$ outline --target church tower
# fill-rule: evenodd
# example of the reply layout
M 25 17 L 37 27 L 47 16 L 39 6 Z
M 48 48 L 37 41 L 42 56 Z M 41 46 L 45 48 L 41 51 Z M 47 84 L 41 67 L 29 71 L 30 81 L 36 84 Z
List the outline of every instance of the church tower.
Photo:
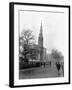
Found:
M 43 32 L 42 27 L 42 23 L 41 23 L 39 36 L 38 39 L 38 43 L 40 55 L 40 62 L 44 61 L 43 60 L 43 34 L 42 30 Z

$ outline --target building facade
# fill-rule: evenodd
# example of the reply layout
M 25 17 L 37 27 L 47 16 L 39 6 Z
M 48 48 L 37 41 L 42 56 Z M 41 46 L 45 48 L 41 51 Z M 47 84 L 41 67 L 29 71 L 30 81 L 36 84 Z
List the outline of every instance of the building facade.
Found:
M 47 55 L 46 48 L 44 48 L 43 43 L 43 29 L 42 24 L 41 22 L 40 30 L 38 38 L 38 44 L 35 44 L 31 47 L 33 48 L 37 51 L 36 60 L 31 60 L 30 58 L 30 61 L 37 62 L 37 61 L 43 63 L 41 62 L 46 62 L 46 55 L 47 57 L 46 53 Z

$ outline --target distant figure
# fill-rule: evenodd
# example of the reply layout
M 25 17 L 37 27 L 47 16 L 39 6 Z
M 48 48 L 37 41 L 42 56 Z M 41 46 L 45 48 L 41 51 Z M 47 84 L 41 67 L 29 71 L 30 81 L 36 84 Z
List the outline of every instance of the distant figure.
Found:
M 59 69 L 60 71 L 61 66 L 59 62 L 56 62 L 56 66 L 58 71 L 58 76 L 60 76 Z
M 64 77 L 64 64 L 63 63 L 61 64 L 63 75 Z
M 50 68 L 51 66 L 51 60 L 49 64 L 50 64 Z
M 45 64 L 44 62 L 44 66 L 45 68 Z

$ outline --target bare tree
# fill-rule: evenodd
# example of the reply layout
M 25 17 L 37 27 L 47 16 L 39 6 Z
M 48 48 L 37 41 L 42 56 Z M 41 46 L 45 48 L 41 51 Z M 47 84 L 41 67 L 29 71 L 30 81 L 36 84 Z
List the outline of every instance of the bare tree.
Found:
M 24 44 L 31 45 L 34 43 L 35 43 L 35 39 L 33 34 L 31 30 L 23 30 L 23 33 L 22 31 L 19 39 L 20 39 L 20 44 Z
M 60 53 L 57 49 L 53 49 L 51 54 L 52 58 L 57 59 L 55 60 L 60 61 L 63 56 L 61 52 Z
M 23 49 L 23 50 L 22 54 L 24 59 L 22 59 L 26 62 L 28 62 L 30 55 L 30 47 L 33 47 L 31 46 L 35 43 L 35 39 L 33 34 L 32 31 L 28 30 L 23 30 L 23 32 L 21 32 L 19 39 L 19 44 Z M 20 51 L 21 53 L 21 50 Z

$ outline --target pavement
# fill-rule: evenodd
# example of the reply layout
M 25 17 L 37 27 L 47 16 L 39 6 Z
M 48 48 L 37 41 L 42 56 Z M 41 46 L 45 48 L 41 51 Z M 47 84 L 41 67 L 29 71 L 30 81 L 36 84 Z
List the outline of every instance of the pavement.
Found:
M 19 79 L 27 79 L 40 78 L 47 78 L 58 77 L 63 77 L 62 73 L 61 72 L 59 76 L 58 75 L 58 71 L 56 67 L 51 67 L 53 66 L 49 67 L 51 66 L 46 66 L 44 67 L 34 67 L 36 68 L 32 67 L 34 68 L 24 69 L 19 71 Z

